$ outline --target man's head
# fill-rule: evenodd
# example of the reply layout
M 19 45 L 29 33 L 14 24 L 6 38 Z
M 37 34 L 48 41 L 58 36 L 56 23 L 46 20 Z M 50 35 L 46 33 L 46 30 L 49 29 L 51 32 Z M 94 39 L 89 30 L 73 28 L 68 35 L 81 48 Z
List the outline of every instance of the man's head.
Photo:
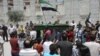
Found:
M 10 27 L 13 27 L 12 23 L 11 25 L 10 23 Z
M 32 23 L 32 21 L 29 22 Z
M 62 40 L 65 41 L 67 40 L 66 32 L 65 34 L 63 31 L 62 36 Z
M 29 25 L 27 21 L 26 25 Z
M 17 38 L 17 35 L 15 33 L 11 33 L 10 37 L 13 38 Z
M 59 54 L 57 53 L 58 49 L 58 46 L 55 44 L 51 44 L 49 48 L 50 49 L 50 53 L 51 55 L 55 54 Z
M 90 37 L 91 42 L 92 41 L 95 41 L 95 35 L 92 34 Z
M 36 49 L 37 47 L 37 42 L 38 41 L 34 40 L 32 42 L 33 49 Z
M 96 20 L 96 23 L 100 23 L 99 19 L 97 22 Z
M 73 19 L 72 22 L 73 23 L 75 23 Z
M 81 41 L 77 40 L 76 43 L 76 45 L 79 49 L 82 45 Z
M 46 39 L 46 41 L 51 41 L 50 37 L 48 36 Z
M 18 22 L 16 25 L 17 29 L 19 26 Z
M 25 40 L 24 43 L 24 48 L 30 48 L 30 45 L 31 41 L 29 40 Z

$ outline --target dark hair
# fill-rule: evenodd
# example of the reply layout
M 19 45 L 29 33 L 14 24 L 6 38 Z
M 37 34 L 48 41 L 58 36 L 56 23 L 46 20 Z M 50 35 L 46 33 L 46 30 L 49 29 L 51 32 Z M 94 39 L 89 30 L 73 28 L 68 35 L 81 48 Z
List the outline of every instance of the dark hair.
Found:
M 10 34 L 11 39 L 12 38 L 16 38 L 15 37 L 17 38 L 17 36 L 14 32 Z
M 67 37 L 65 33 L 62 33 L 62 40 L 65 41 L 67 40 Z
M 76 41 L 76 45 L 78 48 L 82 46 L 82 42 L 78 40 Z
M 50 53 L 51 55 L 58 54 L 58 51 L 57 53 L 58 46 L 55 44 L 51 44 L 49 48 L 50 49 Z
M 36 40 L 39 45 L 41 43 L 41 39 L 38 39 Z
M 91 35 L 90 38 L 91 41 L 95 41 L 95 35 Z
M 31 44 L 32 46 L 36 43 L 38 42 L 35 40 L 31 40 Z
M 46 41 L 51 41 L 51 39 L 49 35 L 46 39 Z
M 25 40 L 24 43 L 24 48 L 31 48 L 31 44 L 29 43 L 32 41 L 28 40 Z

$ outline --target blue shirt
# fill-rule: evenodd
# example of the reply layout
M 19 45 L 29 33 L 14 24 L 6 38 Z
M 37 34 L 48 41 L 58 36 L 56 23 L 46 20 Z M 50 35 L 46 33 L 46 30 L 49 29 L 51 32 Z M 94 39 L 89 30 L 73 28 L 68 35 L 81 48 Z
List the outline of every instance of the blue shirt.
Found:
M 49 53 L 44 53 L 44 55 L 42 56 L 61 56 L 57 54 L 52 55 Z

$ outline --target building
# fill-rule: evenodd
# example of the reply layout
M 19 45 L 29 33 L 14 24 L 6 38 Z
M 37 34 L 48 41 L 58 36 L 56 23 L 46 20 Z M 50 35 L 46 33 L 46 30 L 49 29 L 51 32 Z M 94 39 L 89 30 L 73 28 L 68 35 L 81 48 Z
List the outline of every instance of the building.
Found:
M 34 3 L 35 5 L 35 0 L 0 0 L 0 18 L 3 22 L 3 19 L 6 23 L 8 20 L 8 16 L 7 15 L 8 11 L 23 11 L 26 19 L 27 17 L 28 19 L 36 17 L 35 16 L 35 10 Z
M 97 20 L 100 20 L 100 0 L 49 0 L 47 1 L 53 5 L 53 7 L 57 8 L 58 12 L 48 11 L 43 11 L 39 8 L 42 7 L 38 4 L 38 0 L 0 0 L 0 22 L 5 21 L 3 22 L 7 22 L 8 20 L 7 12 L 13 10 L 20 10 L 24 12 L 25 18 L 26 21 L 30 21 L 31 20 L 35 23 L 39 23 L 43 21 L 43 22 L 47 23 L 51 21 L 52 23 L 58 19 L 60 19 L 60 23 L 65 23 L 66 21 L 70 21 L 75 20 L 76 22 L 80 21 L 84 22 L 86 17 L 87 17 L 90 12 L 91 14 L 91 18 L 90 16 L 91 21 L 95 23 Z M 39 17 L 36 16 L 38 15 L 42 16 L 40 17 L 42 19 L 38 19 Z

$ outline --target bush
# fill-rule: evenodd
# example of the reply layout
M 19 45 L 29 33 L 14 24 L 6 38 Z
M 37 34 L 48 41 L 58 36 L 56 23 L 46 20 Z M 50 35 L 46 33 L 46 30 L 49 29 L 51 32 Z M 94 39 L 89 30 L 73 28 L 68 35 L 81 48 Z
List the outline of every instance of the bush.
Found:
M 8 14 L 9 20 L 13 22 L 23 21 L 22 20 L 24 19 L 24 15 L 22 11 L 9 11 Z

